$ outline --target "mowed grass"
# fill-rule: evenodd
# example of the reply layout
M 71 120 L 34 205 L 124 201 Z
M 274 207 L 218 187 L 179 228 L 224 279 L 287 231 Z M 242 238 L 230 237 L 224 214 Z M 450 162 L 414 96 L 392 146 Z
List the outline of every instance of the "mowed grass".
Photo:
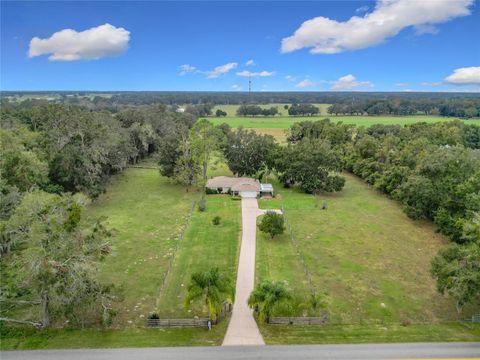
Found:
M 208 346 L 221 345 L 227 326 L 229 321 L 224 321 L 211 330 L 200 328 L 164 329 L 131 328 L 118 330 L 108 329 L 109 330 L 92 329 L 81 330 L 65 329 L 36 331 L 30 328 L 15 333 L 2 335 L 0 350 L 45 349 L 56 349 L 111 348 L 130 347 L 193 346 Z
M 187 293 L 187 288 L 190 281 L 191 274 L 197 271 L 204 271 L 216 266 L 235 282 L 241 231 L 241 216 L 240 201 L 236 201 L 227 195 L 207 195 L 207 207 L 205 212 L 201 212 L 195 209 L 191 220 L 184 238 L 180 244 L 171 274 L 167 278 L 166 286 L 160 295 L 157 305 L 157 311 L 161 317 L 174 318 L 191 318 L 195 316 L 204 316 L 209 315 L 202 299 L 194 302 L 189 310 L 184 308 L 184 304 Z M 215 216 L 220 216 L 221 220 L 220 225 L 213 225 L 212 221 Z
M 415 116 L 333 116 L 326 114 L 320 116 L 304 117 L 289 117 L 285 116 L 271 117 L 232 117 L 220 118 L 212 117 L 208 120 L 217 125 L 223 123 L 227 123 L 233 128 L 238 128 L 240 127 L 256 129 L 289 129 L 295 122 L 321 120 L 327 118 L 335 122 L 341 122 L 345 124 L 368 127 L 376 124 L 393 125 L 408 125 L 420 122 L 433 123 L 455 120 L 457 118 L 447 118 L 439 116 L 423 116 L 419 115 Z M 472 124 L 480 126 L 480 120 L 461 120 L 468 124 Z
M 124 300 L 120 303 L 114 325 L 120 327 L 132 325 L 143 325 L 144 319 L 155 307 L 160 285 L 177 242 L 186 225 L 187 216 L 192 207 L 193 201 L 198 198 L 198 193 L 186 192 L 184 188 L 161 176 L 157 169 L 144 169 L 130 168 L 113 178 L 105 194 L 98 199 L 87 211 L 87 216 L 94 217 L 105 216 L 109 227 L 115 229 L 115 234 L 111 240 L 113 252 L 101 265 L 100 271 L 101 279 L 106 283 L 112 283 L 123 288 Z
M 378 325 L 336 325 L 314 326 L 275 326 L 260 324 L 260 329 L 264 339 L 268 345 L 280 344 L 299 344 L 372 343 L 415 342 L 437 342 L 458 341 L 463 342 L 476 341 L 480 341 L 480 325 L 476 324 L 469 324 L 451 323 L 449 324 L 416 324 L 407 326 L 403 326 L 398 324 Z
M 427 222 L 412 221 L 403 213 L 399 204 L 371 188 L 358 178 L 346 174 L 346 186 L 340 193 L 320 196 L 316 198 L 293 189 L 283 189 L 280 184 L 274 183 L 278 195 L 275 200 L 261 200 L 261 208 L 285 207 L 288 220 L 298 241 L 317 293 L 326 293 L 327 307 L 331 324 L 387 324 L 436 323 L 458 319 L 453 301 L 437 292 L 434 279 L 430 276 L 430 261 L 442 247 L 448 244 L 448 240 L 436 232 L 432 224 Z M 285 280 L 295 293 L 307 296 L 311 292 L 302 263 L 291 242 L 288 233 L 272 240 L 259 233 L 257 247 L 257 281 L 264 279 Z M 463 318 L 475 310 L 470 308 L 464 310 Z M 326 210 L 321 209 L 324 202 L 327 206 Z

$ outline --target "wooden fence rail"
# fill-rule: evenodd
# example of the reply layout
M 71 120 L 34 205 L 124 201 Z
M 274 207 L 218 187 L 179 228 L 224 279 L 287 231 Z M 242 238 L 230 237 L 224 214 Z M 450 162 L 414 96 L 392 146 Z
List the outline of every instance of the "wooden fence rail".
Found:
M 146 327 L 152 327 L 156 328 L 161 327 L 208 327 L 208 318 L 199 318 L 197 319 L 146 319 Z
M 145 323 L 146 327 L 154 328 L 165 327 L 208 327 L 209 318 L 192 318 L 188 319 L 147 319 Z M 211 326 L 219 324 L 225 317 L 231 314 L 232 308 L 231 304 L 224 302 L 222 310 L 217 316 L 216 320 L 211 322 Z

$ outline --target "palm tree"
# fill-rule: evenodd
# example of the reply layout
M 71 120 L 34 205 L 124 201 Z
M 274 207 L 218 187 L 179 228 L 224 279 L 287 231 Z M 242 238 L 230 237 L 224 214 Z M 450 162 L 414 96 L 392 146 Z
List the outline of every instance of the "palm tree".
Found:
M 286 288 L 283 282 L 277 282 L 265 280 L 257 286 L 251 294 L 248 300 L 248 304 L 251 308 L 258 307 L 260 321 L 265 321 L 268 323 L 272 313 L 276 306 L 283 302 L 291 301 L 292 297 L 291 292 Z
M 188 308 L 193 301 L 199 299 L 203 298 L 204 302 L 208 309 L 209 313 L 209 318 L 215 322 L 217 315 L 221 310 L 222 304 L 225 300 L 233 301 L 234 291 L 231 279 L 223 275 L 218 268 L 213 268 L 204 272 L 197 272 L 192 274 L 190 283 L 188 287 L 188 294 L 185 300 L 185 307 Z

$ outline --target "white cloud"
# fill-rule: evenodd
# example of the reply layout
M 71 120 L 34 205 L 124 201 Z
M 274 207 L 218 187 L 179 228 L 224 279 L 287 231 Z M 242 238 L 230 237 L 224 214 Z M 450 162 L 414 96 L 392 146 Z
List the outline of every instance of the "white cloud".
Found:
M 358 88 L 371 87 L 374 85 L 369 81 L 358 81 L 355 76 L 351 75 L 353 74 L 348 74 L 348 75 L 341 77 L 337 80 L 332 82 L 331 90 L 337 91 L 341 91 L 354 90 Z
M 411 85 L 407 83 L 406 83 L 396 83 L 395 86 L 400 87 L 406 87 Z
M 419 85 L 423 86 L 430 87 L 436 87 L 442 85 L 442 82 L 423 82 Z
M 232 85 L 232 89 L 237 91 L 241 91 L 242 89 L 243 88 L 239 85 L 237 84 L 233 84 L 235 85 Z
M 255 63 L 253 59 L 248 60 L 245 64 L 247 66 L 251 66 L 255 65 Z
M 357 13 L 364 13 L 368 11 L 370 9 L 369 6 L 362 6 L 358 8 L 354 11 Z
M 416 35 L 431 34 L 437 34 L 439 31 L 440 30 L 436 27 L 430 24 L 422 24 L 415 26 L 415 33 Z
M 234 69 L 238 66 L 238 63 L 234 62 L 230 63 L 229 63 L 215 67 L 213 70 L 204 72 L 206 73 L 208 78 L 216 78 L 220 76 L 229 72 Z
M 290 75 L 286 75 L 285 78 L 286 80 L 294 82 L 292 81 L 296 81 L 297 78 L 294 76 Z
M 238 77 L 239 76 L 246 77 L 267 77 L 275 75 L 275 73 L 274 71 L 270 71 L 252 72 L 244 70 L 245 71 L 237 72 Z
M 315 54 L 332 54 L 350 50 L 356 50 L 376 45 L 388 38 L 397 35 L 402 29 L 412 26 L 421 31 L 427 29 L 432 30 L 432 25 L 448 21 L 456 17 L 469 15 L 471 6 L 475 0 L 378 0 L 373 11 L 364 15 L 363 17 L 353 16 L 347 21 L 341 22 L 320 16 L 306 21 L 297 29 L 293 35 L 282 40 L 281 52 L 286 53 L 305 48 L 311 48 L 310 53 Z
M 465 67 L 463 68 L 459 68 L 454 70 L 452 74 L 445 78 L 445 82 L 452 84 L 459 85 L 475 85 L 480 84 L 480 67 Z
M 189 73 L 192 73 L 197 71 L 196 67 L 192 66 L 188 64 L 184 64 L 179 66 L 180 72 L 179 74 L 181 75 L 185 75 Z
M 114 26 L 107 23 L 106 24 L 91 28 L 80 32 L 70 29 L 64 29 L 54 33 L 51 37 L 43 39 L 37 37 L 31 38 L 29 49 L 29 57 L 33 57 L 50 54 L 49 60 L 56 61 L 70 61 L 86 59 L 89 60 L 94 60 L 109 56 L 119 55 L 127 49 L 131 33 L 123 28 Z
M 310 80 L 306 79 L 302 81 L 295 85 L 296 88 L 302 89 L 310 87 L 313 87 L 318 85 Z

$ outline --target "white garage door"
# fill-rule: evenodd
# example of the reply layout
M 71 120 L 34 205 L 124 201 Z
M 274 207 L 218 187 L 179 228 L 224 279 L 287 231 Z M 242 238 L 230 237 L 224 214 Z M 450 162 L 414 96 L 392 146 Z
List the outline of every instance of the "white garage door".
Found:
M 256 198 L 257 194 L 255 191 L 242 191 L 241 193 L 240 191 L 240 196 L 243 198 Z

